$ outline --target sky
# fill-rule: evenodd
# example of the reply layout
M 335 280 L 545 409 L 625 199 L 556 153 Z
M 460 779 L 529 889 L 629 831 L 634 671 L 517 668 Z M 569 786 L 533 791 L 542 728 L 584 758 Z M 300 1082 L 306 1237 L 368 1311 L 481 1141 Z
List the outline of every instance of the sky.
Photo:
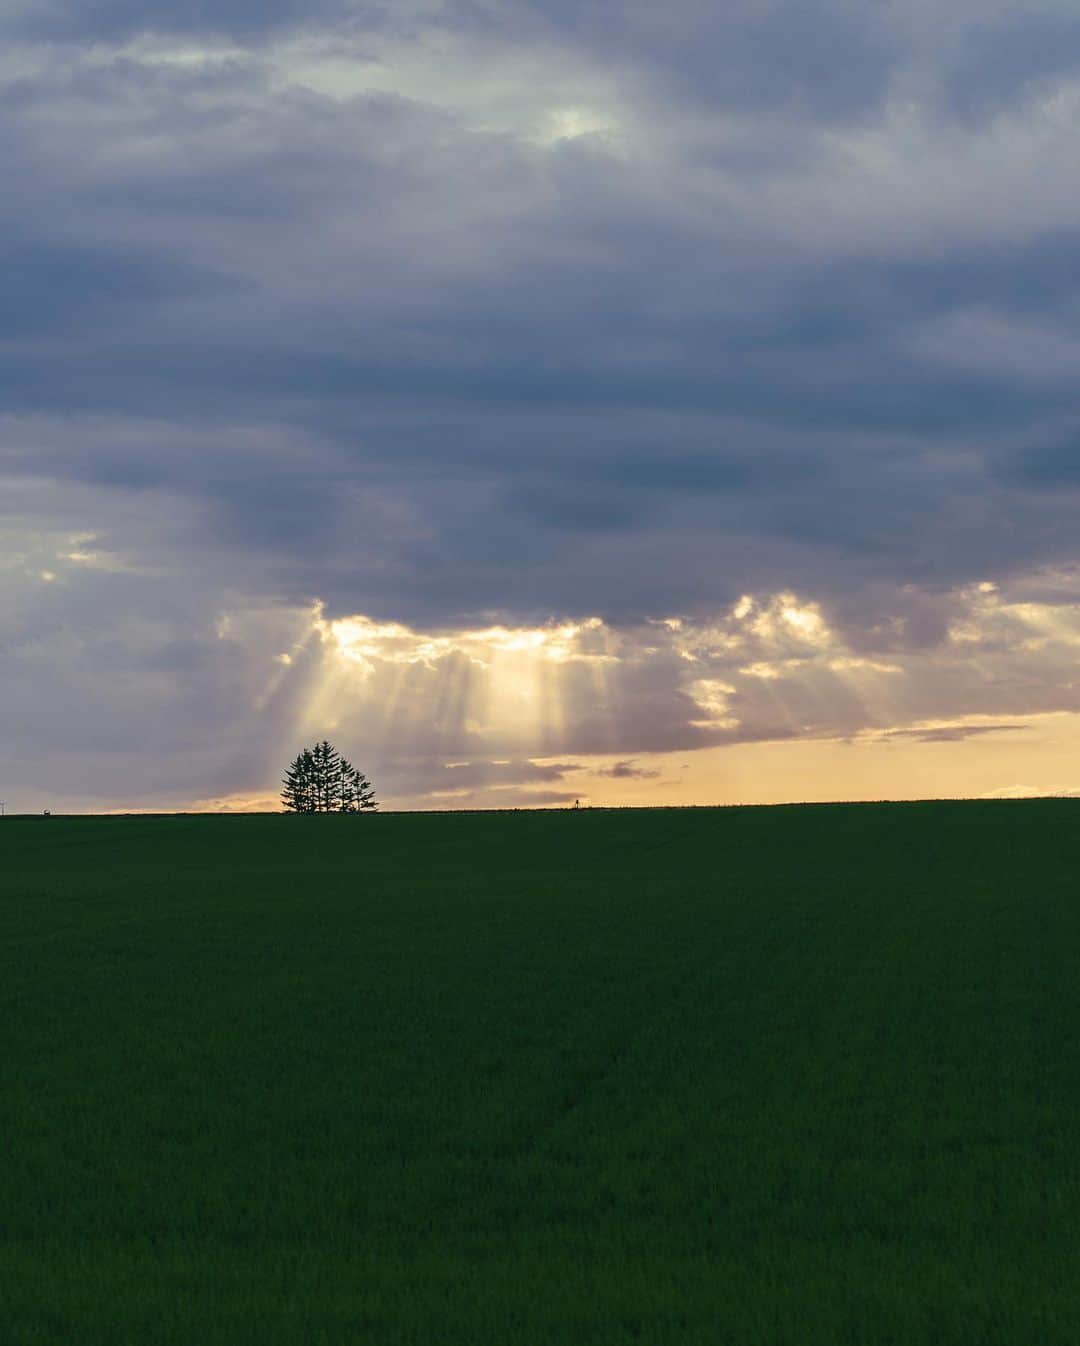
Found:
M 1080 794 L 1080 174 L 1080 12 L 1072 1 L 878 0 L 593 0 L 198 0 L 0 0 L 0 249 L 0 792 L 9 812 L 275 808 L 282 769 L 305 744 L 327 736 L 371 778 L 385 808 L 450 808 Z

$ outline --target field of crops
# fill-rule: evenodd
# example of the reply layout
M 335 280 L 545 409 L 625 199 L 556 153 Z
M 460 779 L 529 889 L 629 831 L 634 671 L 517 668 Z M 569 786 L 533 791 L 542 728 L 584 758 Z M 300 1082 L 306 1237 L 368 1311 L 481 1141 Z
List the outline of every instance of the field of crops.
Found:
M 712 1346 L 1077 1344 L 1080 1322 L 1080 800 L 975 803 L 333 817 L 3 819 L 0 900 L 0 1340 L 7 1346 L 318 1346 L 322 1343 Z

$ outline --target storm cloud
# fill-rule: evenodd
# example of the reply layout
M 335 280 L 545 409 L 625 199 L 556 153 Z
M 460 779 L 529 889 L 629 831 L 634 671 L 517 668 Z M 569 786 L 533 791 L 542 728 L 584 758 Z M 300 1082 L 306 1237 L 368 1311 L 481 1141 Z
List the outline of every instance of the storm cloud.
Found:
M 861 6 L 834 0 L 735 5 L 502 3 L 136 5 L 52 3 L 7 6 L 0 17 L 3 302 L 0 306 L 0 660 L 7 690 L 0 717 L 12 790 L 77 806 L 265 798 L 301 733 L 334 731 L 391 800 L 563 801 L 592 757 L 597 772 L 651 779 L 634 755 L 794 737 L 893 733 L 959 744 L 990 729 L 969 719 L 1075 709 L 1080 318 L 1075 140 L 1080 106 L 1080 28 L 1070 6 Z M 532 702 L 515 718 L 488 684 L 509 666 Z M 351 659 L 363 621 L 383 631 L 366 656 Z

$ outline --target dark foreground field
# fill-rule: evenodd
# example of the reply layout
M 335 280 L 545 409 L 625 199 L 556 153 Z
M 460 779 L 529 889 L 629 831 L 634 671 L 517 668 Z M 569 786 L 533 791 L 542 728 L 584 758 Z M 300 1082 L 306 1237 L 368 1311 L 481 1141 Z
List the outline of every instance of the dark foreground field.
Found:
M 616 1343 L 801 1346 L 817 1343 L 1077 1344 L 1080 1331 L 1080 803 L 1067 801 L 413 816 L 3 820 L 0 920 L 0 1341 L 5 1346 L 285 1346 L 362 1342 L 427 1346 Z

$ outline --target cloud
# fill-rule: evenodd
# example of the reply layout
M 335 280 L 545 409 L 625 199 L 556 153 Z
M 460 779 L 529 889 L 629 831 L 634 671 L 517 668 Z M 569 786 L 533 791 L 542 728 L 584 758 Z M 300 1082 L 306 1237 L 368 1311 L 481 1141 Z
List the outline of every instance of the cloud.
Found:
M 999 788 L 985 793 L 979 797 L 990 799 L 1017 799 L 1059 797 L 1075 797 L 1080 796 L 1080 787 L 1076 787 L 1054 790 L 1049 790 L 1034 786 L 1019 784 Z
M 1049 6 L 1043 8 L 992 16 L 970 26 L 964 45 L 952 63 L 944 83 L 950 109 L 963 119 L 974 123 L 1042 92 L 1052 91 L 1056 83 L 1080 72 L 1080 22 L 1072 8 Z
M 890 628 L 877 651 L 854 647 L 823 605 L 789 591 L 769 596 L 746 595 L 709 623 L 674 618 L 615 628 L 599 618 L 540 625 L 424 628 L 361 617 L 329 618 L 322 609 L 224 603 L 207 616 L 203 576 L 175 582 L 129 566 L 99 538 L 68 531 L 49 540 L 28 529 L 0 594 L 4 614 L 6 693 L 0 712 L 10 770 L 51 807 L 96 800 L 111 807 L 173 807 L 207 799 L 273 802 L 281 765 L 305 743 L 328 735 L 373 778 L 387 806 L 462 807 L 475 803 L 549 804 L 584 795 L 605 781 L 661 782 L 660 767 L 637 755 L 802 740 L 949 744 L 1030 732 L 1036 716 L 1080 710 L 1080 681 L 1074 676 L 1080 628 L 1077 606 L 1013 599 L 989 584 L 955 596 L 943 639 L 905 644 Z M 1061 596 L 1049 575 L 1042 595 Z
M 1008 450 L 999 455 L 994 465 L 998 476 L 1008 484 L 1036 491 L 1072 491 L 1080 488 L 1080 434 L 1074 429 L 1067 437 Z
M 239 289 L 228 277 L 177 261 L 165 261 L 148 252 L 142 258 L 128 249 L 104 246 L 89 248 L 70 243 L 49 244 L 40 241 L 18 245 L 10 242 L 0 252 L 0 263 L 10 278 L 0 321 L 0 339 L 77 332 L 103 320 L 123 321 L 124 308 L 152 306 L 194 295 Z
M 981 713 L 1013 725 L 1018 716 L 1074 707 L 1076 269 L 1072 126 L 1080 101 L 1075 15 L 1051 3 L 1023 15 L 963 2 L 944 15 L 919 0 L 883 9 L 837 3 L 574 7 L 560 3 L 151 6 L 56 3 L 8 8 L 0 22 L 0 148 L 10 168 L 0 214 L 10 281 L 0 369 L 0 597 L 14 777 L 79 799 L 259 797 L 298 734 L 329 720 L 371 755 L 400 799 L 556 793 L 564 771 L 593 757 L 638 771 L 635 754 L 864 732 L 938 735 Z M 560 659 L 500 646 L 490 632 L 547 633 L 574 627 Z M 333 623 L 404 631 L 350 664 Z M 133 718 L 150 760 L 125 746 Z
M 550 790 L 546 791 L 534 790 L 523 791 L 497 788 L 457 795 L 451 798 L 438 797 L 428 802 L 427 807 L 441 811 L 554 807 L 569 807 L 575 799 L 572 793 Z
M 632 760 L 621 760 L 606 768 L 598 768 L 594 774 L 615 779 L 651 779 L 657 777 L 661 774 L 659 770 L 640 767 Z
M 530 785 L 541 782 L 560 782 L 566 773 L 578 769 L 574 763 L 540 763 L 525 760 L 521 761 L 445 763 L 424 763 L 414 784 L 417 792 L 438 795 L 470 791 L 483 787 L 510 785 Z
M 265 39 L 276 30 L 345 17 L 350 7 L 339 0 L 318 0 L 301 4 L 296 0 L 226 0 L 222 3 L 191 3 L 179 5 L 135 3 L 131 0 L 86 0 L 85 4 L 67 0 L 47 0 L 43 3 L 21 4 L 16 0 L 8 26 L 18 35 L 35 39 L 74 42 L 120 42 L 146 34 L 227 37 L 242 41 Z
M 983 735 L 1007 732 L 1023 732 L 1031 729 L 1027 724 L 1005 724 L 988 725 L 943 725 L 887 730 L 878 736 L 886 740 L 904 738 L 910 738 L 922 743 L 952 743 Z

